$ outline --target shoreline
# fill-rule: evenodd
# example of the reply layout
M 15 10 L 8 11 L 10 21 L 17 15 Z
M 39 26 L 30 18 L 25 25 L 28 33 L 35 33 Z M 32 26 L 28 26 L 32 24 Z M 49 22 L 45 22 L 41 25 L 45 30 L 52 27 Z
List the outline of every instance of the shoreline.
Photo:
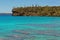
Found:
M 12 11 L 12 15 L 15 16 L 60 16 L 60 6 L 50 6 L 52 7 L 48 6 L 43 6 L 45 7 L 38 6 L 32 7 L 34 6 L 30 7 L 21 7 L 13 8 Z

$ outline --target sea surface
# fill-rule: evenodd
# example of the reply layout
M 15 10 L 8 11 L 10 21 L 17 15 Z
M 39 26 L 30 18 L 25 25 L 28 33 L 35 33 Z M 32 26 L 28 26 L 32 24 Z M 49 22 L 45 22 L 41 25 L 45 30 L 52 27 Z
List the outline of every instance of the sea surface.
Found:
M 52 17 L 38 16 L 13 16 L 10 14 L 3 14 L 1 15 L 0 13 L 0 40 L 60 40 L 60 17 Z

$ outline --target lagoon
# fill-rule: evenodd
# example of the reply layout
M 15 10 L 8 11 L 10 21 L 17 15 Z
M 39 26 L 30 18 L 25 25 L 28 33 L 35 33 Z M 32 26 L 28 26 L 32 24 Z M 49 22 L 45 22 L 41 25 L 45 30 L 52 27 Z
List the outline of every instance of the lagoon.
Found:
M 3 14 L 5 15 L 0 15 L 0 40 L 59 40 L 60 38 L 60 17 L 49 17 L 41 16 L 43 17 L 39 16 L 12 16 L 9 14 Z

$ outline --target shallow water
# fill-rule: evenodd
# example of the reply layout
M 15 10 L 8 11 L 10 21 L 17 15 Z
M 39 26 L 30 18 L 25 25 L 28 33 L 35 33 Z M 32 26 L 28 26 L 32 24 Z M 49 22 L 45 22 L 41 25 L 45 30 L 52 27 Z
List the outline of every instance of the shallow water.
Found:
M 0 40 L 60 40 L 60 17 L 40 17 L 38 16 L 39 17 L 35 16 L 29 16 L 31 17 L 27 16 L 18 16 L 4 15 L 0 15 Z

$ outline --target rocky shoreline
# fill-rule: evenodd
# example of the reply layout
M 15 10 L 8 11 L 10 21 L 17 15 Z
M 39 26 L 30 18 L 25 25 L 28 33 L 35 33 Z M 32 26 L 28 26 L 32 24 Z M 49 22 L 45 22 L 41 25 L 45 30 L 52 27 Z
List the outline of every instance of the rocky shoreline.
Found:
M 15 16 L 60 16 L 60 6 L 43 6 L 45 7 L 37 6 L 32 7 L 34 6 L 30 7 L 21 7 L 13 8 L 12 11 L 12 15 Z

